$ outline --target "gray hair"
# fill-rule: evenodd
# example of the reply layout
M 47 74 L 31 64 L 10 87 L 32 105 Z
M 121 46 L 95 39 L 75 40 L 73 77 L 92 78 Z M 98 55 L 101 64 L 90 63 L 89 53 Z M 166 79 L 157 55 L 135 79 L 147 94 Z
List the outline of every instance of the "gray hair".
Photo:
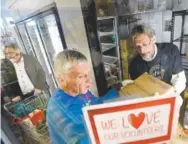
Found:
M 18 44 L 16 43 L 10 42 L 12 43 L 9 43 L 5 44 L 4 49 L 9 48 L 11 48 L 15 50 L 20 50 Z
M 65 74 L 65 73 L 69 71 L 69 69 L 74 65 L 72 64 L 78 63 L 76 64 L 83 62 L 87 62 L 87 58 L 81 53 L 77 51 L 73 50 L 66 50 L 64 51 L 63 51 L 59 53 L 58 54 L 55 59 L 54 63 L 54 67 L 56 76 L 61 76 Z
M 146 34 L 149 38 L 153 38 L 155 36 L 155 32 L 151 27 L 151 26 L 144 24 L 141 24 L 137 25 L 133 28 L 131 33 L 133 40 L 134 41 L 136 37 L 135 38 L 136 34 Z

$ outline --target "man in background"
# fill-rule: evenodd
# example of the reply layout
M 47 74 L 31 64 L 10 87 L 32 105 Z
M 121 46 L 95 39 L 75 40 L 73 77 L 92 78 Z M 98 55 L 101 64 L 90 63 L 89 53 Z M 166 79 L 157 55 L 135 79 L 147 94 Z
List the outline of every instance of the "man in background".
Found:
M 33 57 L 32 56 L 21 53 L 21 52 L 16 43 L 9 43 L 5 45 L 4 52 L 6 58 L 10 60 L 13 65 L 15 69 L 19 85 L 22 92 L 22 99 L 24 99 L 31 96 L 40 94 L 45 87 L 46 80 L 45 73 L 42 67 L 38 61 Z M 21 98 L 19 97 L 17 97 L 13 100 L 17 101 Z
M 136 25 L 132 30 L 132 38 L 134 46 L 138 54 L 131 62 L 130 65 L 130 75 L 133 80 L 140 76 L 141 75 L 146 72 L 151 75 L 158 78 L 167 83 L 173 86 L 175 90 L 179 94 L 183 92 L 186 86 L 186 79 L 184 70 L 182 64 L 180 53 L 178 49 L 174 44 L 168 43 L 162 43 L 156 44 L 155 32 L 154 31 L 150 26 L 144 25 Z
M 133 80 L 140 76 L 142 74 L 146 72 L 153 76 L 158 78 L 167 83 L 173 86 L 175 91 L 183 97 L 183 92 L 186 86 L 186 79 L 185 72 L 183 68 L 180 53 L 176 45 L 169 43 L 156 43 L 155 32 L 150 26 L 144 25 L 136 25 L 132 30 L 132 38 L 134 46 L 138 54 L 131 62 L 130 65 L 130 75 Z M 184 121 L 186 105 L 187 100 L 185 98 L 182 105 L 182 101 L 181 99 L 181 104 L 179 121 L 182 127 L 184 127 Z

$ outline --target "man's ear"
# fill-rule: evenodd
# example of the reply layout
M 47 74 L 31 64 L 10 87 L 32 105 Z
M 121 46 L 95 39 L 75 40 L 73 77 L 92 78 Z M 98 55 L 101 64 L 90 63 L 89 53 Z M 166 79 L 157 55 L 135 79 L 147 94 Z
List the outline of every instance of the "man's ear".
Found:
M 16 53 L 20 54 L 21 52 L 21 50 L 20 49 L 16 49 L 15 52 Z
M 57 76 L 56 77 L 58 84 L 58 86 L 63 89 L 65 88 L 66 84 L 66 83 L 65 79 L 61 78 L 63 77 L 59 75 Z
M 63 83 L 64 81 L 60 75 L 56 76 L 56 78 L 58 82 L 59 83 Z
M 152 44 L 155 44 L 156 42 L 156 36 L 153 36 L 151 39 Z

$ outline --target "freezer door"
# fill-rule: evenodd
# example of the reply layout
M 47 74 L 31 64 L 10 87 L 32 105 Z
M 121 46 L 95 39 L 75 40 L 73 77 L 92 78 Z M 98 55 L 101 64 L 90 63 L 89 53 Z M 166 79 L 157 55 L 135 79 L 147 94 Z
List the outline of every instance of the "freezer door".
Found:
M 34 50 L 36 54 L 37 58 L 43 67 L 44 71 L 45 69 L 47 82 L 50 88 L 51 93 L 52 92 L 55 90 L 56 84 L 56 83 L 53 71 L 48 58 L 47 55 L 47 54 L 44 47 L 41 36 L 39 32 L 39 29 L 37 25 L 37 22 L 33 20 L 34 21 L 30 21 L 26 23 L 26 27 L 32 43 Z
M 41 35 L 42 41 L 43 43 L 48 57 L 51 65 L 53 67 L 54 64 L 53 61 L 56 55 L 60 52 L 64 50 L 61 40 L 61 38 L 58 29 L 55 17 L 56 16 L 52 14 L 37 20 L 37 24 Z
M 36 55 L 32 48 L 32 45 L 29 39 L 29 37 L 26 30 L 25 26 L 23 23 L 17 26 L 18 30 L 19 33 L 22 40 L 22 42 L 26 50 L 29 55 L 32 55 L 36 57 Z

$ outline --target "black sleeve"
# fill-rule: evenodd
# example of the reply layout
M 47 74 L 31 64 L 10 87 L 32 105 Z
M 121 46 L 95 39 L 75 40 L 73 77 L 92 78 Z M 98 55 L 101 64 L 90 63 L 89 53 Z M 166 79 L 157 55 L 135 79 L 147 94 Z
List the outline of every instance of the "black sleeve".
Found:
M 172 50 L 171 48 L 172 52 L 171 50 L 172 58 L 172 74 L 177 74 L 182 71 L 183 71 L 182 60 L 180 55 L 180 51 L 178 49 L 176 45 L 172 45 Z
M 134 59 L 133 59 L 130 64 L 129 67 L 129 73 L 132 80 L 134 80 L 140 76 L 141 74 L 138 69 L 137 66 L 138 63 L 136 61 L 138 60 Z

